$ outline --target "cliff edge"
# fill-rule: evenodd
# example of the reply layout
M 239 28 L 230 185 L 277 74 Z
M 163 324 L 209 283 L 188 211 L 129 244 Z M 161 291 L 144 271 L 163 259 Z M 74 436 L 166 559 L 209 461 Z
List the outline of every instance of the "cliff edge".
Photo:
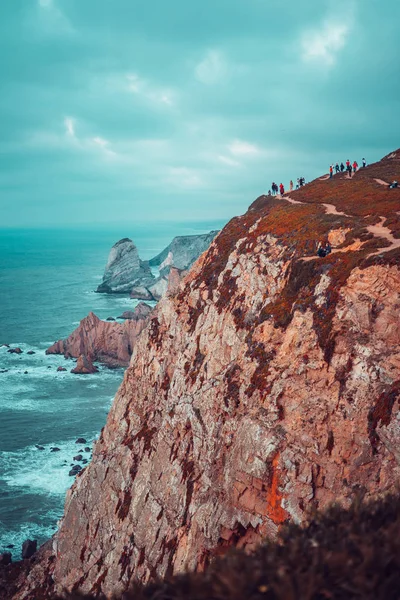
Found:
M 400 189 L 389 190 L 381 183 L 400 178 L 400 154 L 399 150 L 349 178 L 341 175 L 318 179 L 288 196 L 258 198 L 244 215 L 231 220 L 192 268 L 177 292 L 162 299 L 136 343 L 132 358 L 88 467 L 78 477 L 67 495 L 64 515 L 51 555 L 36 564 L 38 582 L 44 569 L 54 579 L 56 591 L 69 590 L 109 595 L 125 590 L 134 579 L 144 581 L 188 569 L 203 570 L 212 558 L 232 546 L 252 549 L 262 538 L 274 536 L 284 521 L 302 522 L 312 506 L 323 508 L 336 499 L 348 505 L 357 490 L 370 497 L 395 488 L 400 476 L 400 327 Z M 324 258 L 315 256 L 317 240 L 330 239 L 333 252 Z M 31 590 L 35 584 L 35 571 L 30 572 Z

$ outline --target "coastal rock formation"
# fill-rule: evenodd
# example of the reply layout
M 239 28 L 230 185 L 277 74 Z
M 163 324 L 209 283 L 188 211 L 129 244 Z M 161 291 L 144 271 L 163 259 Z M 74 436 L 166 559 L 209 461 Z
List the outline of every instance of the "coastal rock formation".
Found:
M 156 266 L 160 267 L 160 272 L 167 267 L 172 265 L 181 270 L 187 270 L 203 252 L 207 250 L 219 231 L 212 231 L 206 234 L 185 236 L 177 236 L 172 241 L 161 253 L 149 261 L 150 266 Z
M 400 330 L 398 326 L 400 302 L 400 248 L 389 240 L 400 238 L 399 204 L 400 190 L 385 190 L 374 178 L 400 178 L 400 151 L 363 170 L 350 179 L 343 176 L 313 182 L 285 197 L 260 196 L 243 216 L 232 219 L 175 290 L 161 300 L 136 343 L 132 358 L 90 462 L 67 494 L 64 516 L 50 556 L 47 548 L 35 565 L 37 585 L 45 564 L 59 594 L 63 589 L 109 595 L 125 590 L 134 579 L 145 582 L 150 578 L 174 574 L 186 569 L 203 570 L 213 558 L 233 546 L 250 550 L 265 537 L 275 536 L 282 522 L 302 522 L 312 506 L 322 509 L 335 500 L 347 505 L 357 492 L 370 497 L 395 488 L 400 477 Z M 339 244 L 327 258 L 315 257 L 316 241 L 330 238 Z M 383 221 L 391 236 L 370 229 Z M 327 212 L 326 203 L 334 204 L 337 210 Z
M 147 318 L 152 311 L 152 307 L 147 304 L 143 302 L 140 302 L 133 311 L 125 311 L 122 315 L 117 318 L 124 319 L 139 320 Z
M 137 318 L 128 320 L 123 323 L 101 321 L 93 312 L 83 319 L 77 329 L 65 340 L 60 340 L 46 350 L 46 354 L 62 354 L 67 358 L 84 356 L 91 361 L 98 361 L 110 367 L 127 366 L 129 362 L 136 340 L 146 324 L 146 315 L 137 314 Z
M 134 286 L 140 283 L 143 285 L 150 285 L 154 279 L 148 263 L 140 260 L 137 249 L 133 242 L 128 238 L 123 238 L 113 246 L 109 255 L 102 282 L 98 287 L 96 291 L 100 293 L 129 293 Z
M 134 286 L 131 290 L 130 296 L 135 299 L 159 301 L 167 292 L 169 284 L 169 275 L 172 268 L 176 268 L 175 275 L 175 280 L 177 272 L 185 273 L 200 255 L 208 248 L 219 231 L 212 231 L 207 234 L 177 237 L 158 255 L 149 261 L 149 265 L 153 267 L 158 266 L 160 275 L 155 281 L 148 285 L 143 282 Z
M 79 355 L 77 362 L 76 367 L 71 370 L 71 373 L 83 375 L 84 374 L 92 374 L 98 372 L 98 367 L 94 366 L 90 358 L 89 358 L 84 355 Z

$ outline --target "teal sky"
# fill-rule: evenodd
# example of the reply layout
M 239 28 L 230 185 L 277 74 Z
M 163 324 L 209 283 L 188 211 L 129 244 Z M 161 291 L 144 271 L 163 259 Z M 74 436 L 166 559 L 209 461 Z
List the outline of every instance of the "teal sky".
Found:
M 0 4 L 0 227 L 30 227 L 129 224 L 166 220 L 175 221 L 226 219 L 245 211 L 254 198 L 267 191 L 272 180 L 285 183 L 303 174 L 308 180 L 327 170 L 330 163 L 348 159 L 375 161 L 400 145 L 400 1 L 392 0 L 156 0 L 3 0 Z

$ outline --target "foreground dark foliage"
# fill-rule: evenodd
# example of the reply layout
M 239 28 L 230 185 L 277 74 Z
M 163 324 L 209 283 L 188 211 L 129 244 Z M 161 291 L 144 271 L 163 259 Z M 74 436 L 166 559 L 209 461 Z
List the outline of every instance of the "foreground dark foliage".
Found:
M 389 496 L 384 499 L 368 504 L 356 501 L 348 511 L 335 506 L 322 514 L 315 514 L 306 528 L 290 525 L 283 529 L 277 543 L 267 542 L 252 555 L 248 556 L 239 551 L 233 551 L 224 557 L 214 561 L 205 574 L 190 573 L 150 584 L 145 587 L 136 587 L 121 597 L 125 600 L 310 600 L 341 599 L 392 600 L 400 598 L 400 497 Z

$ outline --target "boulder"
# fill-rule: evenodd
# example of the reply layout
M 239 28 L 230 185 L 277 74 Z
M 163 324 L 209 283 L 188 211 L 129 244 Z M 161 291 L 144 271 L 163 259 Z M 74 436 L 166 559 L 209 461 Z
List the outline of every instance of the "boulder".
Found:
M 64 372 L 68 370 L 64 367 L 60 366 L 57 368 L 57 372 Z
M 155 299 L 154 298 L 148 289 L 143 285 L 136 285 L 131 288 L 130 295 L 131 298 L 142 300 L 152 301 Z
M 92 362 L 89 358 L 84 355 L 80 355 L 78 358 L 77 364 L 75 368 L 71 370 L 71 373 L 78 374 L 92 374 L 98 372 L 98 367 L 94 366 Z
M 37 549 L 37 540 L 33 540 L 27 539 L 22 545 L 22 559 L 28 559 L 32 557 L 35 553 Z
M 26 353 L 29 355 L 34 355 L 35 353 L 35 352 L 31 350 Z
M 112 248 L 109 255 L 102 282 L 98 287 L 96 291 L 99 293 L 129 293 L 132 287 L 141 283 L 150 284 L 154 278 L 151 272 L 148 262 L 140 260 L 136 245 L 128 238 L 123 238 L 116 243 Z
M 13 354 L 22 354 L 23 352 L 24 351 L 20 348 L 19 347 L 15 348 L 11 348 L 6 352 Z
M 115 318 L 110 316 L 109 318 L 108 316 L 106 320 L 111 322 L 116 320 Z
M 60 448 L 56 447 L 51 447 L 50 451 L 53 452 L 57 452 L 61 451 Z
M 80 454 L 74 457 L 73 458 L 74 461 L 82 461 L 83 457 L 82 454 Z
M 91 448 L 87 447 L 85 447 L 84 450 L 86 452 L 91 452 Z
M 85 444 L 87 442 L 85 438 L 81 437 L 77 439 L 75 443 L 78 444 Z
M 34 446 L 39 450 L 44 450 L 46 449 L 42 446 L 37 444 Z

